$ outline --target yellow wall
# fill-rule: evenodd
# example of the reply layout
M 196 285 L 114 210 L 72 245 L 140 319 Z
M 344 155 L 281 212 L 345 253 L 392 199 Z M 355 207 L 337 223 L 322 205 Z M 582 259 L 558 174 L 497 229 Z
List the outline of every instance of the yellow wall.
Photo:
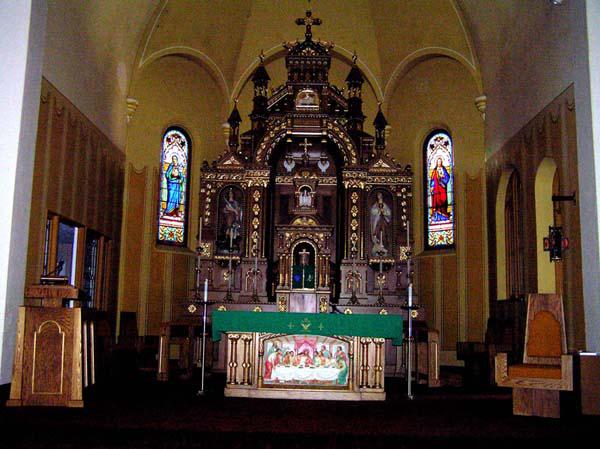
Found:
M 195 237 L 198 220 L 197 208 L 199 191 L 198 176 L 202 161 L 215 159 L 225 148 L 221 117 L 226 116 L 223 98 L 217 84 L 200 62 L 179 56 L 168 56 L 159 59 L 146 66 L 131 94 L 140 103 L 129 123 L 126 148 L 127 170 L 124 206 L 123 243 L 123 255 L 121 267 L 120 310 L 138 313 L 138 328 L 141 333 L 158 334 L 160 322 L 170 319 L 171 302 L 187 294 L 191 279 L 189 271 L 193 266 L 192 250 L 175 250 L 157 247 L 155 243 L 158 188 L 158 172 L 163 132 L 169 125 L 179 125 L 187 131 L 192 143 L 190 179 L 188 245 L 190 249 L 195 248 Z
M 467 70 L 457 61 L 443 57 L 436 57 L 422 62 L 412 68 L 398 84 L 388 104 L 388 120 L 392 127 L 388 148 L 400 163 L 411 165 L 415 174 L 413 190 L 413 216 L 416 251 L 429 274 L 420 278 L 419 290 L 422 294 L 429 325 L 441 330 L 442 349 L 446 351 L 455 351 L 457 341 L 468 340 L 482 341 L 485 334 L 488 305 L 485 256 L 486 237 L 483 126 L 483 119 L 472 102 L 477 95 L 477 87 Z M 453 138 L 455 154 L 455 193 L 457 226 L 456 231 L 457 246 L 453 251 L 424 251 L 423 182 L 422 145 L 428 133 L 438 127 L 448 130 Z M 424 283 L 430 284 L 426 289 Z
M 454 2 L 439 0 L 420 2 L 355 1 L 350 9 L 345 1 L 334 0 L 316 5 L 313 10 L 323 21 L 323 26 L 313 28 L 314 37 L 335 42 L 330 79 L 333 84 L 344 88 L 353 49 L 358 52 L 358 63 L 366 78 L 363 90 L 365 130 L 371 133 L 378 100 L 384 100 L 384 110 L 392 127 L 388 149 L 401 164 L 411 164 L 416 172 L 413 220 L 417 247 L 422 250 L 421 148 L 424 137 L 433 127 L 442 126 L 452 133 L 456 150 L 457 232 L 458 245 L 454 251 L 424 255 L 423 264 L 430 264 L 435 277 L 421 280 L 420 285 L 430 325 L 441 330 L 444 351 L 452 353 L 460 339 L 482 340 L 487 316 L 486 255 L 483 121 L 473 102 L 482 92 L 477 59 L 463 20 Z M 174 284 L 183 280 L 172 250 L 158 257 L 154 242 L 155 203 L 160 137 L 168 124 L 180 124 L 190 133 L 194 147 L 192 176 L 197 172 L 200 152 L 203 159 L 215 159 L 224 149 L 222 125 L 229 113 L 234 98 L 238 97 L 243 131 L 249 128 L 248 116 L 252 107 L 252 84 L 248 80 L 257 64 L 260 50 L 264 50 L 272 88 L 286 82 L 286 73 L 281 42 L 302 36 L 304 29 L 293 25 L 293 18 L 303 15 L 303 7 L 290 0 L 279 2 L 260 0 L 249 3 L 225 2 L 208 9 L 201 3 L 188 0 L 172 0 L 164 10 L 158 10 L 154 21 L 148 25 L 141 41 L 129 96 L 140 103 L 128 127 L 126 152 L 128 168 L 125 197 L 123 262 L 121 266 L 121 310 L 138 311 L 138 322 L 142 333 L 155 333 L 160 320 L 168 319 L 170 306 L 176 294 Z M 192 230 L 196 225 L 197 183 L 192 178 L 191 201 Z M 437 24 L 444 22 L 444 33 L 440 33 Z M 194 26 L 186 19 L 194 16 Z M 188 256 L 188 269 L 194 261 Z M 135 285 L 124 285 L 128 278 Z M 192 281 L 189 270 L 187 284 Z

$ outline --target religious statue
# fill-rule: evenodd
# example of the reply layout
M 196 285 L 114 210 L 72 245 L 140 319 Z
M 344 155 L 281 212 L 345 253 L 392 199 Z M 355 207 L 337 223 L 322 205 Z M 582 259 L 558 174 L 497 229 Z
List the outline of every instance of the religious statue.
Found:
M 430 178 L 431 208 L 432 221 L 443 221 L 448 220 L 449 216 L 448 209 L 448 184 L 450 180 L 450 174 L 444 165 L 441 157 L 437 157 L 436 165 L 432 170 Z
M 167 199 L 166 206 L 163 212 L 163 216 L 172 216 L 177 217 L 181 214 L 179 210 L 184 180 L 184 175 L 179 165 L 177 156 L 173 155 L 172 160 L 167 169 L 165 175 L 167 186 Z
M 232 247 L 233 242 L 240 234 L 242 223 L 242 210 L 240 204 L 235 199 L 233 189 L 229 188 L 226 195 L 223 199 L 224 201 L 223 214 L 225 222 L 225 237 Z
M 293 158 L 291 153 L 288 153 L 286 156 L 283 164 L 285 169 L 286 169 L 287 173 L 291 173 L 294 168 L 296 164 L 294 159 Z
M 372 206 L 370 212 L 370 221 L 371 239 L 373 244 L 371 252 L 372 256 L 378 256 L 387 255 L 388 251 L 386 247 L 389 241 L 389 229 L 391 225 L 392 214 L 389 206 L 384 201 L 383 196 L 383 192 L 378 191 L 376 200 Z
M 308 187 L 303 187 L 300 189 L 299 200 L 298 198 L 298 203 L 300 207 L 311 207 L 312 205 L 312 198 L 310 190 Z
M 315 288 L 315 275 L 314 256 L 314 252 L 310 249 L 310 245 L 304 244 L 300 244 L 295 252 L 295 263 L 293 267 L 292 286 L 294 288 Z
M 325 175 L 330 165 L 330 163 L 325 152 L 322 152 L 321 155 L 319 162 L 317 164 L 318 167 L 321 171 L 322 175 Z

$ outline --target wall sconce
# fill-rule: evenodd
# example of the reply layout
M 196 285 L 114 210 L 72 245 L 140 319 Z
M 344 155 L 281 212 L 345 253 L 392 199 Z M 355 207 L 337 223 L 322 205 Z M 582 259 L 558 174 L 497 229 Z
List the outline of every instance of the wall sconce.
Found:
M 569 245 L 569 239 L 562 236 L 562 227 L 549 226 L 549 235 L 543 239 L 544 247 L 544 251 L 549 251 L 550 262 L 562 261 L 563 255 L 563 250 L 568 249 Z

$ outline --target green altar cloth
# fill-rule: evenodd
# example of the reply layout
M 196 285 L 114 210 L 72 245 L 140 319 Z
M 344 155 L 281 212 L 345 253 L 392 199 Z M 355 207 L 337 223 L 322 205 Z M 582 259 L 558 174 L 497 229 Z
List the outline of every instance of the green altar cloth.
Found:
M 393 345 L 401 345 L 403 336 L 403 321 L 400 315 L 359 314 L 295 313 L 267 312 L 226 311 L 212 311 L 212 335 L 213 341 L 219 341 L 223 332 L 260 332 L 294 334 L 307 334 L 329 336 L 355 336 L 392 339 Z

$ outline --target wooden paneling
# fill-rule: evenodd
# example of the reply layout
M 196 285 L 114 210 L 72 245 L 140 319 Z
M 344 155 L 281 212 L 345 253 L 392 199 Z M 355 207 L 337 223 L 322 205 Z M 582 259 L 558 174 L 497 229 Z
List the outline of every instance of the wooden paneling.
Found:
M 459 295 L 458 286 L 459 280 L 457 259 L 457 255 L 449 255 L 441 257 L 442 267 L 442 289 L 441 293 L 442 299 L 442 350 L 449 351 L 455 351 L 458 339 L 460 322 L 459 319 Z
M 488 228 L 492 230 L 489 235 L 488 246 L 489 267 L 496 267 L 496 243 L 494 239 L 496 195 L 501 172 L 507 167 L 514 168 L 519 174 L 521 180 L 523 199 L 522 207 L 524 258 L 527 262 L 524 267 L 524 276 L 525 292 L 537 292 L 537 283 L 535 201 L 535 180 L 538 167 L 544 157 L 550 157 L 556 162 L 559 186 L 557 190 L 562 194 L 570 194 L 578 190 L 578 179 L 575 110 L 573 95 L 573 86 L 570 86 L 509 140 L 501 149 L 488 158 L 486 165 Z M 585 348 L 585 335 L 581 265 L 582 254 L 579 211 L 577 203 L 561 202 L 564 234 L 570 239 L 571 245 L 564 256 L 562 287 L 565 309 L 568 346 L 570 351 Z M 491 301 L 496 300 L 495 271 L 490 271 L 491 276 L 489 295 Z
M 106 236 L 118 247 L 119 243 L 123 193 L 123 176 L 125 156 L 105 135 L 54 87 L 43 78 L 35 157 L 29 235 L 29 243 L 26 282 L 30 284 L 37 282 L 43 271 L 45 224 L 49 210 L 78 224 L 96 231 Z M 119 251 L 112 251 L 109 270 L 118 270 Z M 116 302 L 116 288 L 108 299 L 109 304 Z M 111 170 L 122 175 L 113 176 Z
M 466 230 L 465 234 L 466 264 L 466 320 L 467 324 L 466 331 L 467 341 L 483 341 L 485 319 L 484 315 L 485 285 L 484 254 L 484 241 L 483 218 L 484 209 L 483 194 L 483 184 L 482 175 L 472 178 L 466 175 L 466 209 L 465 220 Z
M 125 229 L 124 256 L 127 263 L 127 278 L 123 285 L 123 289 L 121 297 L 121 311 L 137 312 L 140 293 L 140 275 L 144 229 L 144 211 L 147 171 L 145 169 L 138 173 L 131 165 L 130 167 L 127 185 L 128 186 L 127 209 L 125 212 Z

